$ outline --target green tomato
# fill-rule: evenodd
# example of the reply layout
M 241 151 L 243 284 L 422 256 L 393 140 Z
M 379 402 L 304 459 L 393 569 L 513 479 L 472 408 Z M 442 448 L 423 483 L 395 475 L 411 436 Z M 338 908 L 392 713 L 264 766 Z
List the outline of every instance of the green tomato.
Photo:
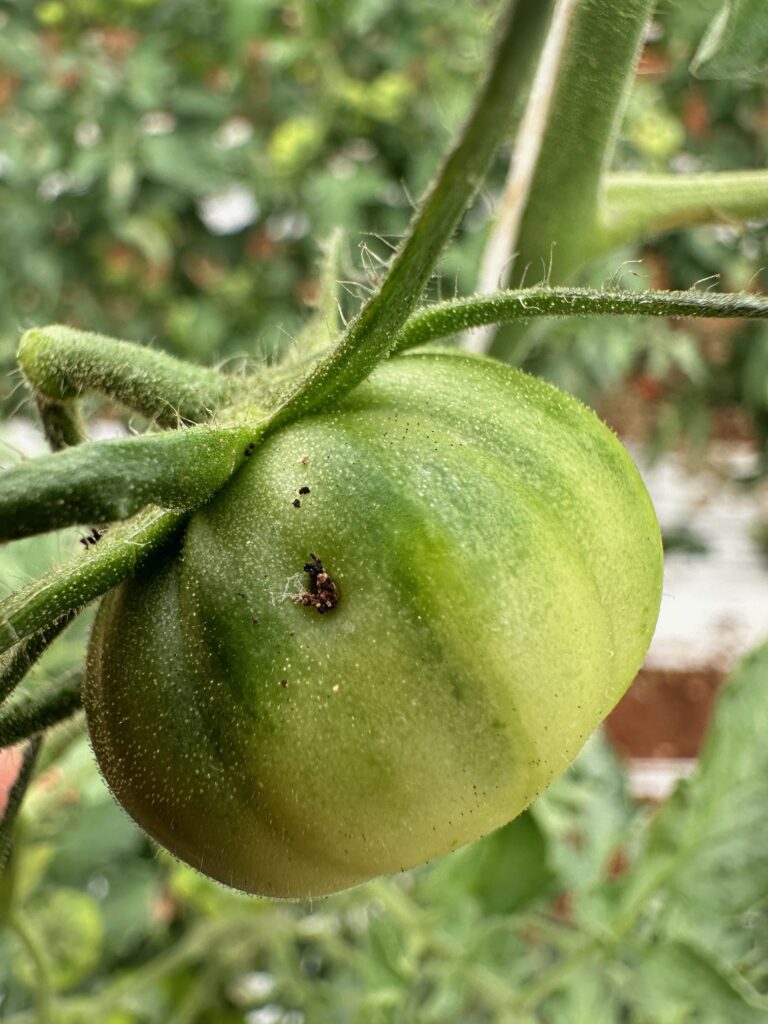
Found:
M 609 429 L 577 401 L 543 382 L 489 360 L 434 351 L 390 359 L 342 402 L 275 432 L 221 491 L 191 517 L 182 537 L 154 564 L 113 590 L 102 603 L 90 646 L 86 684 L 88 723 L 97 760 L 117 799 L 146 831 L 178 857 L 216 879 L 247 892 L 294 898 L 322 895 L 432 859 L 514 819 L 564 768 L 629 685 L 647 649 L 659 609 L 662 569 L 660 534 L 651 502 L 630 457 Z M 330 578 L 320 578 L 314 556 Z

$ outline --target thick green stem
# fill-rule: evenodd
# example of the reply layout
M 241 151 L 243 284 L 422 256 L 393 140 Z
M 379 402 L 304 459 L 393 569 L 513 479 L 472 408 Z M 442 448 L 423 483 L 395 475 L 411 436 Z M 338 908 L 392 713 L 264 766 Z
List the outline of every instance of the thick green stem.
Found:
M 612 157 L 618 128 L 648 19 L 657 0 L 624 0 L 620 5 L 611 0 L 582 0 L 574 13 L 558 81 L 517 241 L 510 239 L 509 255 L 517 251 L 514 280 L 520 281 L 526 270 L 540 278 L 546 276 L 549 282 L 563 282 L 592 255 L 603 177 Z
M 216 428 L 201 426 L 185 430 L 153 434 L 121 440 L 90 442 L 16 465 L 0 476 L 0 540 L 10 540 L 76 524 L 105 523 L 129 518 L 150 504 L 179 511 L 199 506 L 226 482 L 247 457 L 256 432 L 248 427 Z
M 497 48 L 491 61 L 489 75 L 479 93 L 472 112 L 458 140 L 419 207 L 405 241 L 396 254 L 381 287 L 347 329 L 340 342 L 283 401 L 273 416 L 272 425 L 288 421 L 344 393 L 365 378 L 377 363 L 388 354 L 400 329 L 422 294 L 441 253 L 481 183 L 494 154 L 510 130 L 517 93 L 528 76 L 532 40 L 539 38 L 550 8 L 539 0 L 521 0 L 508 4 L 500 25 Z
M 489 294 L 507 287 L 512 268 L 511 254 L 517 241 L 520 224 L 527 202 L 555 94 L 563 55 L 578 0 L 544 0 L 553 9 L 552 18 L 530 91 L 524 115 L 518 129 L 505 187 L 498 204 L 493 223 L 486 242 L 478 275 L 476 293 Z M 484 346 L 477 333 L 473 339 L 476 344 L 466 347 L 481 351 Z
M 694 224 L 731 222 L 740 223 L 751 218 L 768 218 L 768 170 L 754 170 L 691 175 L 619 173 L 607 177 L 601 221 L 602 225 L 599 246 L 607 251 L 639 237 L 648 236 Z
M 690 291 L 662 291 L 634 292 L 542 287 L 453 300 L 431 306 L 411 317 L 399 335 L 395 350 L 401 351 L 480 326 L 544 317 L 611 315 L 645 315 L 675 317 L 699 317 L 722 318 L 741 317 L 768 318 L 768 298 L 741 292 L 737 294 Z
M 29 738 L 69 718 L 81 709 L 82 676 L 79 672 L 69 678 L 14 701 L 11 705 L 0 710 L 0 748 L 10 746 Z
M 79 609 L 72 609 L 42 630 L 18 644 L 10 651 L 0 657 L 0 705 L 23 679 L 47 648 L 76 616 Z
M 155 552 L 183 522 L 183 515 L 152 509 L 126 524 L 110 531 L 100 542 L 81 557 L 66 563 L 41 579 L 33 581 L 0 603 L 0 653 L 8 650 L 17 643 L 74 609 L 85 605 L 117 584 Z
M 98 393 L 137 411 L 162 427 L 206 422 L 217 408 L 231 400 L 242 384 L 213 370 L 199 367 L 145 347 L 60 325 L 29 329 L 22 337 L 18 352 L 18 361 L 24 375 L 33 390 L 41 397 L 41 413 L 49 440 L 58 449 L 83 433 L 77 412 L 70 406 L 85 393 Z

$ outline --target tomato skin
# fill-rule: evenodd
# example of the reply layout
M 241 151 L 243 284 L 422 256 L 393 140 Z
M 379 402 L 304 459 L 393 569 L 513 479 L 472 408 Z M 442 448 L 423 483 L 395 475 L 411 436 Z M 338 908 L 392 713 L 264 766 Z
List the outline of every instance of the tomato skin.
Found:
M 226 884 L 263 895 L 296 898 L 332 893 L 379 874 L 413 866 L 485 834 L 516 816 L 567 764 L 631 682 L 650 642 L 660 601 L 662 560 L 657 519 L 638 473 L 618 440 L 588 409 L 545 383 L 491 361 L 447 352 L 429 352 L 392 358 L 341 403 L 276 432 L 206 506 L 195 513 L 174 549 L 103 599 L 90 645 L 85 694 L 90 733 L 99 765 L 116 798 L 147 832 L 183 860 Z M 316 554 L 337 585 L 338 604 L 324 614 L 291 599 L 310 583 L 302 567 Z

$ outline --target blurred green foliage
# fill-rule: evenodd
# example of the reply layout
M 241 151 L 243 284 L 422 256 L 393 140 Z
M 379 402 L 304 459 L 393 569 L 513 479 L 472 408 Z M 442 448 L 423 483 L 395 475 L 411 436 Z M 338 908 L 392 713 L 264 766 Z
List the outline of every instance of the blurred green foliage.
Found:
M 387 255 L 387 246 L 364 232 L 399 237 L 410 217 L 411 199 L 427 182 L 465 106 L 480 62 L 494 4 L 478 0 L 451 5 L 363 0 L 277 3 L 248 0 L 75 0 L 0 5 L 0 225 L 4 242 L 0 256 L 0 366 L 9 369 L 20 328 L 58 320 L 132 339 L 159 342 L 176 352 L 208 363 L 240 352 L 274 352 L 296 328 L 313 297 L 318 244 L 340 223 L 353 240 Z M 350 262 L 350 277 L 366 282 L 358 261 Z

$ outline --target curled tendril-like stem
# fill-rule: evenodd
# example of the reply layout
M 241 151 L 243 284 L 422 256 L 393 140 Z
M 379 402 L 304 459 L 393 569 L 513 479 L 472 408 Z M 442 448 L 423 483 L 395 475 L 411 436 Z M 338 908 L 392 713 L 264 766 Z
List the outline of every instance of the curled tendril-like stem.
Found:
M 241 381 L 139 345 L 60 325 L 30 329 L 22 336 L 17 357 L 22 372 L 36 396 L 46 434 L 54 450 L 85 440 L 85 433 L 76 402 L 84 394 L 97 393 L 140 413 L 160 427 L 168 428 L 203 423 L 211 419 L 220 407 L 233 401 L 242 385 Z

